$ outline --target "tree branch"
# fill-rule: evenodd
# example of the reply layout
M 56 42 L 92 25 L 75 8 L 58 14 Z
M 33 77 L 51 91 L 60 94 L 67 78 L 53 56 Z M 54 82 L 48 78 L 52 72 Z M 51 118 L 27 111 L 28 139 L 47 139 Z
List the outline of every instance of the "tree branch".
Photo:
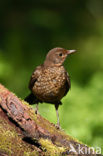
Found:
M 84 153 L 84 155 L 88 155 L 88 154 L 85 154 L 85 149 L 89 150 L 89 147 L 86 146 L 70 136 L 66 135 L 64 131 L 62 130 L 57 130 L 54 124 L 50 123 L 50 122 L 39 115 L 38 114 L 34 114 L 34 111 L 29 104 L 24 101 L 20 99 L 14 94 L 8 90 L 2 85 L 0 83 L 0 143 L 0 151 L 1 155 L 0 156 L 4 154 L 7 155 L 13 154 L 13 156 L 16 156 L 18 151 L 18 156 L 25 155 L 29 153 L 29 155 L 58 155 L 79 155 Z M 92 149 L 89 154 L 90 155 L 95 154 L 96 156 L 96 154 Z M 78 147 L 84 150 L 79 154 Z M 4 140 L 6 140 L 6 144 L 5 142 Z M 72 149 L 72 151 L 69 150 Z M 74 152 L 73 150 L 74 147 Z

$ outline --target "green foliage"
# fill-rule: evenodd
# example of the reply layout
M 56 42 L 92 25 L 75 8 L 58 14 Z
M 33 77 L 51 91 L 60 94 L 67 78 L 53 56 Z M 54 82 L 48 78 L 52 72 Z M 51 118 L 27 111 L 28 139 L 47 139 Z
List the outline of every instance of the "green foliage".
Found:
M 1 1 L 0 8 L 0 15 L 1 19 L 0 30 L 0 82 L 1 82 L 12 91 L 22 98 L 24 98 L 29 92 L 28 88 L 28 84 L 31 74 L 36 66 L 42 63 L 48 50 L 52 48 L 57 46 L 64 47 L 68 49 L 77 49 L 77 53 L 69 57 L 65 62 L 65 66 L 70 75 L 71 79 L 72 88 L 66 97 L 62 100 L 63 104 L 60 108 L 60 114 L 61 126 L 69 133 L 73 136 L 77 138 L 87 144 L 94 146 L 101 146 L 103 149 L 103 125 L 102 127 L 103 119 L 102 111 L 103 109 L 103 95 L 102 97 L 103 89 L 103 7 L 103 1 L 101 0 L 96 1 L 96 0 L 83 1 L 79 0 L 69 1 L 63 0 L 57 1 L 43 1 L 35 2 L 26 0 L 22 3 L 18 4 L 12 0 L 10 4 L 5 1 Z M 41 114 L 53 122 L 56 122 L 55 110 L 53 105 L 44 104 L 40 106 L 40 110 Z

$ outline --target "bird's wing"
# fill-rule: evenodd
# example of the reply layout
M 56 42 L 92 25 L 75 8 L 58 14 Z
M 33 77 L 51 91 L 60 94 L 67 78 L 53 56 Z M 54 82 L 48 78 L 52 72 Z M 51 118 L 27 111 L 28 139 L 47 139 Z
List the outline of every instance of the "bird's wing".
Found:
M 64 96 L 66 95 L 69 90 L 70 90 L 71 86 L 70 78 L 67 72 L 66 73 L 66 78 L 67 76 L 66 85 L 66 90 Z
M 38 68 L 37 66 L 31 77 L 29 84 L 29 88 L 31 91 L 34 85 L 41 73 L 41 70 L 42 66 L 38 66 Z

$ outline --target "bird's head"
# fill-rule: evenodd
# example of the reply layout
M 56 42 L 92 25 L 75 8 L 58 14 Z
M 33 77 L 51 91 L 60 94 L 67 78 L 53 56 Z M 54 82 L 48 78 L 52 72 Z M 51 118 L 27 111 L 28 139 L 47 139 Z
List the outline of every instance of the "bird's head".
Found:
M 76 50 L 67 50 L 63 48 L 53 48 L 53 49 L 49 51 L 47 55 L 45 60 L 44 65 L 49 66 L 53 66 L 53 65 L 57 66 L 61 66 L 64 62 L 67 56 L 71 54 L 76 52 Z

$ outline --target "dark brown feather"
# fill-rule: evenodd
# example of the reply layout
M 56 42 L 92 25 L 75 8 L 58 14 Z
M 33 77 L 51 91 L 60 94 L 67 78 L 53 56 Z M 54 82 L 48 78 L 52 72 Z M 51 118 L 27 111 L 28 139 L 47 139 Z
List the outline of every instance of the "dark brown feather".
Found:
M 70 77 L 66 71 L 67 78 L 66 85 L 66 90 L 64 96 L 66 95 L 71 88 L 71 84 Z
M 29 88 L 32 92 L 32 89 L 35 83 L 40 75 L 42 69 L 42 65 L 37 67 L 36 68 L 33 73 L 30 80 L 29 84 Z

